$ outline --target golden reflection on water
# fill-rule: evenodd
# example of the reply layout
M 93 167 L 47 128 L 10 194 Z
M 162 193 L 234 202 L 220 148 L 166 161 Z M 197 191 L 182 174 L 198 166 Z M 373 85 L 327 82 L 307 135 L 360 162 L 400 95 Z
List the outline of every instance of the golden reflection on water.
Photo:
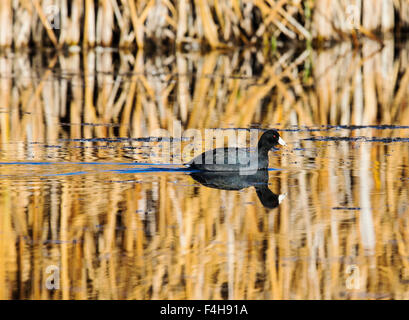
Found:
M 319 52 L 290 50 L 275 54 L 248 50 L 241 52 L 157 56 L 105 51 L 72 53 L 46 59 L 21 53 L 0 54 L 0 299 L 49 299 L 405 299 L 409 298 L 408 168 L 409 124 L 408 91 L 409 76 L 407 45 L 397 48 L 390 39 L 381 51 L 376 43 L 365 42 L 362 52 L 354 51 L 346 44 Z M 132 162 L 161 164 L 163 159 L 148 157 L 159 143 L 126 139 L 150 136 L 158 127 L 172 131 L 176 119 L 181 121 L 182 129 L 272 127 L 279 128 L 289 147 L 270 154 L 270 167 L 282 169 L 269 172 L 269 189 L 276 194 L 288 194 L 278 208 L 270 210 L 261 204 L 253 187 L 237 191 L 218 190 L 202 186 L 186 173 L 171 170 L 149 171 L 150 165 L 134 166 Z M 58 277 L 58 289 L 48 290 L 47 284 L 51 275 Z

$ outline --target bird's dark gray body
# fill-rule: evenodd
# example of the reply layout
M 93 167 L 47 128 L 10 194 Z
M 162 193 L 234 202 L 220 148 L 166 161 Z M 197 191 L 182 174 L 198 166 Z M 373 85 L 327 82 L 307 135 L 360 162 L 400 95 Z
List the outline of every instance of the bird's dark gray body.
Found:
M 286 145 L 284 141 L 280 136 L 276 130 L 267 130 L 261 137 L 255 150 L 251 150 L 247 148 L 218 148 L 211 150 L 205 152 L 196 157 L 187 164 L 189 168 L 204 171 L 224 172 L 227 171 L 240 171 L 244 173 L 247 171 L 253 174 L 259 169 L 263 169 L 268 168 L 269 163 L 268 154 L 269 150 L 278 144 Z
M 268 154 L 263 155 L 253 149 L 253 151 L 246 148 L 218 148 L 207 151 L 196 157 L 187 164 L 191 167 L 189 168 L 207 171 L 215 171 L 219 172 L 230 171 L 238 171 L 243 170 L 254 171 L 260 168 L 268 168 Z

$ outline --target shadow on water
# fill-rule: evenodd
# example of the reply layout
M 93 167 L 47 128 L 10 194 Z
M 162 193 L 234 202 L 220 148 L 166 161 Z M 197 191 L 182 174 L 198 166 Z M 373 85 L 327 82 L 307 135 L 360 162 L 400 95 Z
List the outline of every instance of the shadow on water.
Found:
M 225 190 L 241 190 L 245 188 L 254 187 L 260 201 L 264 207 L 271 209 L 278 207 L 286 195 L 284 194 L 278 195 L 272 192 L 268 187 L 268 183 L 269 177 L 268 170 L 257 170 L 256 174 L 243 175 L 236 172 L 213 172 L 199 171 L 191 173 L 190 176 L 195 180 L 207 187 Z

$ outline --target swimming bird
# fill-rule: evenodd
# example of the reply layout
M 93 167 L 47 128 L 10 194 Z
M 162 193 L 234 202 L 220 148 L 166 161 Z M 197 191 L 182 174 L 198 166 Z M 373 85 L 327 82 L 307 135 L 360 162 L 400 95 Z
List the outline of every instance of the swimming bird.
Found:
M 201 171 L 193 172 L 190 174 L 192 178 L 207 187 L 225 190 L 239 190 L 253 186 L 255 189 L 258 197 L 263 206 L 270 209 L 276 208 L 283 200 L 286 196 L 286 194 L 282 194 L 278 195 L 272 192 L 268 187 L 268 170 L 264 169 L 259 169 L 255 174 L 247 175 L 240 175 L 232 171 L 219 172 L 211 171 Z
M 254 172 L 259 169 L 268 168 L 269 161 L 268 156 L 268 151 L 277 145 L 287 146 L 285 142 L 276 130 L 268 130 L 263 133 L 258 142 L 257 149 L 253 152 L 246 148 L 218 148 L 204 152 L 196 157 L 187 164 L 190 169 L 205 171 L 252 171 Z

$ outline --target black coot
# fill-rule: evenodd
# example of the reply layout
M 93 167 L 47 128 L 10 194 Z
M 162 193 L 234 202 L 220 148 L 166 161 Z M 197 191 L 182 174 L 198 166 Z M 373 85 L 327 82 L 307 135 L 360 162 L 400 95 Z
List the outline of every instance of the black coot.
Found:
M 218 148 L 207 151 L 196 157 L 187 164 L 192 169 L 206 171 L 235 171 L 250 170 L 255 171 L 259 169 L 268 168 L 269 161 L 268 160 L 268 153 L 270 149 L 279 144 L 285 146 L 287 145 L 276 130 L 269 130 L 264 132 L 259 140 L 256 152 L 252 152 L 247 148 Z

